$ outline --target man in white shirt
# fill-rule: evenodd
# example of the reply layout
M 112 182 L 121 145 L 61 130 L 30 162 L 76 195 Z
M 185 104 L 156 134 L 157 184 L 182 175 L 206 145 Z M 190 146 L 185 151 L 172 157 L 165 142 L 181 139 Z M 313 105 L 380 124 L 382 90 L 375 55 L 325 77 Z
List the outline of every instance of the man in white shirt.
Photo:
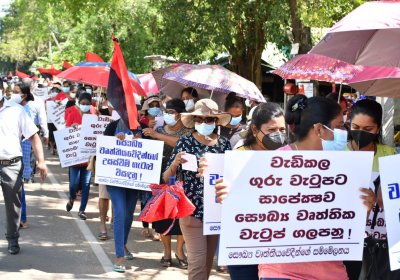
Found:
M 18 254 L 20 250 L 18 242 L 21 211 L 21 202 L 20 202 L 22 182 L 22 152 L 20 143 L 22 135 L 31 141 L 32 147 L 38 162 L 37 168 L 43 181 L 47 175 L 47 168 L 44 161 L 43 150 L 40 138 L 37 133 L 38 129 L 34 123 L 25 111 L 23 107 L 7 100 L 3 97 L 0 101 L 0 182 L 3 193 L 6 211 L 7 227 L 6 237 L 8 241 L 8 252 L 11 254 Z

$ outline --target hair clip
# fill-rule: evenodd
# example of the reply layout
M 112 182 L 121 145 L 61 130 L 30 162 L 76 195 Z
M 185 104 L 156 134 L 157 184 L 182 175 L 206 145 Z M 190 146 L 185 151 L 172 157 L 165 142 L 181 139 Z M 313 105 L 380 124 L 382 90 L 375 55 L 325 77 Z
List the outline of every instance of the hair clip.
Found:
M 307 106 L 306 102 L 305 101 L 307 100 L 301 99 L 299 100 L 291 107 L 291 111 L 294 112 L 300 109 L 300 110 L 304 110 Z

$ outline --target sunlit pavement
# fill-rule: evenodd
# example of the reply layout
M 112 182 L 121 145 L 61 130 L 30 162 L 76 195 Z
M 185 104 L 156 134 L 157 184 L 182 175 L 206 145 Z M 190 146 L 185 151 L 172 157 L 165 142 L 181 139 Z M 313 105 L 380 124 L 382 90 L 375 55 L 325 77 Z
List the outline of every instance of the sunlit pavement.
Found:
M 108 230 L 111 239 L 104 241 L 97 241 L 99 217 L 97 207 L 97 201 L 98 187 L 92 185 L 90 197 L 87 209 L 88 220 L 82 221 L 76 216 L 80 201 L 76 201 L 74 207 L 70 213 L 66 212 L 65 207 L 67 200 L 68 182 L 67 169 L 61 169 L 57 157 L 49 155 L 46 150 L 50 174 L 43 184 L 39 183 L 39 179 L 25 186 L 29 228 L 20 230 L 20 242 L 21 252 L 17 255 L 8 255 L 7 250 L 7 242 L 1 233 L 0 246 L 0 279 L 115 279 L 171 279 L 175 280 L 187 279 L 186 271 L 175 267 L 163 268 L 160 263 L 162 255 L 162 243 L 145 239 L 141 236 L 142 224 L 135 221 L 129 238 L 128 247 L 135 257 L 134 261 L 128 261 L 127 272 L 123 274 L 110 271 L 114 260 L 114 242 L 109 223 Z M 1 194 L 0 201 L 0 231 L 5 232 L 5 213 L 3 197 Z M 215 280 L 230 279 L 227 274 L 219 274 L 213 269 L 210 279 Z M 173 258 L 173 265 L 177 265 L 177 261 Z M 137 220 L 137 212 L 134 219 Z

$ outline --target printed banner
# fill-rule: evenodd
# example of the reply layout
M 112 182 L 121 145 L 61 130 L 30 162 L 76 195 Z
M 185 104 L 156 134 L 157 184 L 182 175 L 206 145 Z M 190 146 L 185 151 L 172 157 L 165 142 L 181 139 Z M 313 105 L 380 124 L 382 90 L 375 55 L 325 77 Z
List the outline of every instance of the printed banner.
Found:
M 206 171 L 204 174 L 204 206 L 203 229 L 203 235 L 212 235 L 219 234 L 221 229 L 221 204 L 217 202 L 215 192 L 215 186 L 217 180 L 223 178 L 224 154 L 205 153 L 205 157 L 207 162 L 207 166 Z
M 71 127 L 60 130 L 54 131 L 54 136 L 56 141 L 58 154 L 62 168 L 71 166 L 76 165 L 82 163 L 88 163 L 89 156 L 80 152 L 79 143 L 81 128 L 80 126 L 76 128 Z
M 93 114 L 84 114 L 82 120 L 82 128 L 80 136 L 79 147 L 82 154 L 92 155 L 96 155 L 96 141 L 98 135 L 103 135 L 104 131 L 109 123 L 112 121 L 112 117 L 102 115 L 98 116 Z
M 160 141 L 143 139 L 128 139 L 121 141 L 115 137 L 99 135 L 97 138 L 96 157 L 96 171 L 95 182 L 99 184 L 110 185 L 122 187 L 150 191 L 149 184 L 160 184 L 161 167 L 164 141 Z
M 385 218 L 386 222 L 387 237 L 389 248 L 390 267 L 392 271 L 400 269 L 400 175 L 398 169 L 398 164 L 400 159 L 400 155 L 394 155 L 379 158 L 379 165 L 381 177 L 382 198 L 383 198 Z
M 64 119 L 65 111 L 65 104 L 59 104 L 56 102 L 52 101 L 48 101 L 46 102 L 47 116 L 49 123 L 54 123 L 55 127 L 56 125 L 57 130 L 60 130 L 65 128 L 65 117 Z
M 373 152 L 287 151 L 231 151 L 225 153 L 224 180 L 231 184 L 231 192 L 222 205 L 222 218 L 219 260 L 219 265 L 232 265 L 344 260 L 361 260 L 364 243 L 364 230 L 366 210 L 361 201 L 359 188 L 370 184 L 373 156 Z M 361 172 L 353 172 L 356 165 Z

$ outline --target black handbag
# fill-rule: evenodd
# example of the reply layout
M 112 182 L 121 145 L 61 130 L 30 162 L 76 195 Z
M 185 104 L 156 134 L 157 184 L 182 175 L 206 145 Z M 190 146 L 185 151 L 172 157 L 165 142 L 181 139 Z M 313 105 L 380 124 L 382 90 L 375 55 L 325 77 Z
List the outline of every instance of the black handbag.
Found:
M 380 240 L 375 238 L 371 236 L 364 239 L 364 247 L 362 264 L 361 273 L 358 280 L 400 280 L 400 270 L 390 271 L 390 266 L 388 245 L 387 240 Z M 376 224 L 377 216 L 379 212 L 379 206 L 377 202 L 374 209 L 374 213 L 371 226 L 371 230 L 373 230 Z M 380 176 L 374 181 L 375 189 L 375 193 L 377 195 L 380 184 Z

